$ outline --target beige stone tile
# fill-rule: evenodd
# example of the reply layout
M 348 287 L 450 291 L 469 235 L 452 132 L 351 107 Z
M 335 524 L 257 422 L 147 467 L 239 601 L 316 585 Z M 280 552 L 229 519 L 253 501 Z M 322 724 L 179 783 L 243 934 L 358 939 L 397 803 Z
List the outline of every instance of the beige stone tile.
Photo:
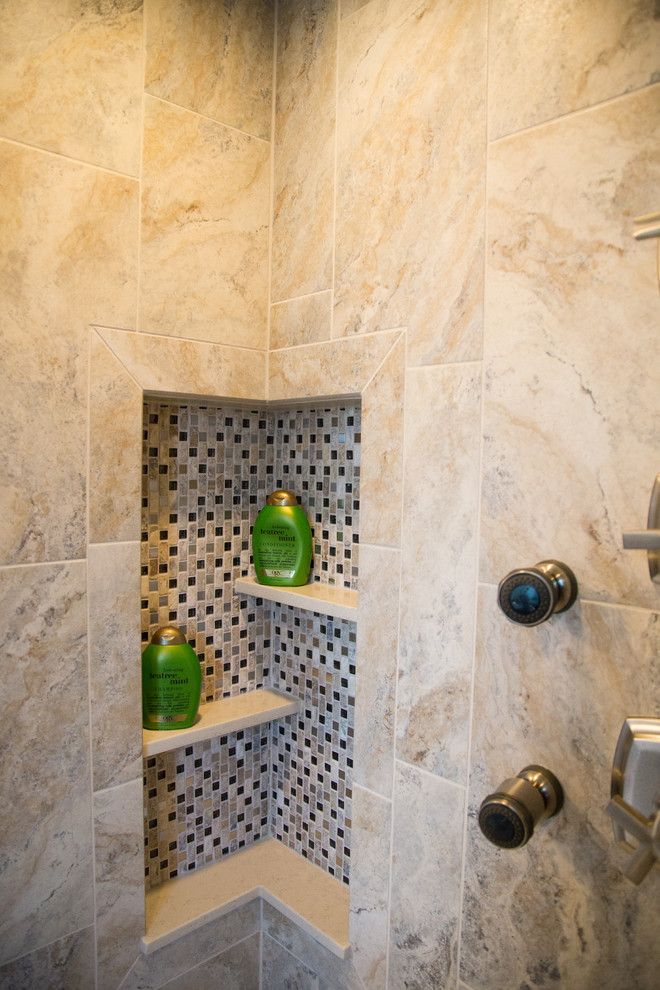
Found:
M 281 348 L 329 340 L 331 336 L 331 294 L 329 290 L 276 304 L 271 307 L 271 324 L 270 347 Z
M 409 363 L 416 365 L 480 358 L 481 354 L 485 124 L 486 4 L 480 0 L 470 3 L 430 0 L 412 5 L 405 0 L 375 0 L 341 22 L 339 60 L 338 157 L 336 255 L 335 334 L 351 334 L 399 326 L 409 327 Z
M 480 801 L 504 779 L 531 763 L 540 763 L 556 773 L 565 789 L 565 806 L 557 817 L 539 828 L 525 848 L 508 852 L 489 845 L 470 817 L 463 928 L 462 977 L 473 986 L 504 990 L 523 985 L 597 988 L 652 987 L 660 964 L 656 909 L 660 877 L 651 877 L 636 889 L 618 870 L 624 858 L 615 847 L 606 808 L 609 796 L 611 764 L 621 723 L 626 716 L 656 713 L 660 702 L 660 613 L 596 604 L 578 604 L 569 613 L 531 631 L 507 622 L 496 606 L 496 589 L 489 586 L 480 591 L 474 706 L 470 803 L 475 814 Z
M 151 97 L 146 97 L 143 168 L 140 328 L 151 332 L 249 347 L 266 347 L 267 321 L 269 182 L 270 151 L 267 143 Z
M 144 878 L 142 776 L 134 780 L 94 795 L 95 884 L 98 990 L 115 990 L 136 960 L 140 950 L 140 939 L 144 929 Z
M 400 336 L 398 330 L 388 333 L 371 335 L 364 337 L 338 340 L 271 352 L 269 363 L 269 400 L 275 401 L 321 397 L 359 395 L 365 389 Z
M 24 0 L 20 3 L 2 0 L 0 7 L 2 30 L 0 37 L 0 135 L 134 175 L 138 172 L 139 162 L 142 83 L 142 4 L 137 0 L 118 0 L 111 4 L 94 4 L 84 0 L 69 0 L 59 3 L 45 3 L 41 0 Z
M 90 422 L 88 495 L 89 505 L 89 541 L 93 544 L 140 539 L 140 507 L 142 472 L 141 436 L 143 395 L 140 388 L 95 330 L 91 337 L 89 418 Z
M 403 429 L 406 340 L 402 336 L 363 393 L 362 415 L 363 419 L 360 480 L 361 496 L 360 540 L 366 543 L 399 547 L 401 534 L 401 510 L 403 475 Z
M 329 288 L 332 280 L 332 248 L 336 81 L 337 10 L 336 0 L 309 0 L 307 4 L 287 3 L 279 5 L 277 41 L 277 81 L 275 119 L 273 238 L 272 250 L 272 300 L 280 300 Z
M 402 539 L 401 616 L 397 713 L 397 754 L 403 759 L 462 784 L 466 781 L 477 553 L 477 512 L 479 488 L 480 416 L 480 366 L 476 363 L 408 371 L 406 386 L 404 485 L 404 519 Z
M 0 290 L 3 300 L 2 342 L 5 410 L 2 449 L 5 476 L 0 499 L 0 563 L 15 563 L 83 557 L 85 542 L 85 489 L 87 374 L 87 324 L 102 317 L 112 325 L 131 326 L 135 316 L 137 186 L 135 182 L 0 141 L 0 171 L 4 177 L 0 209 L 1 245 Z
M 174 942 L 147 956 L 140 954 L 131 970 L 121 984 L 121 990 L 158 990 L 170 981 L 192 969 L 201 961 L 210 959 L 244 938 L 260 931 L 260 904 L 255 900 L 215 920 L 197 930 L 182 936 Z
M 219 955 L 196 966 L 195 968 L 167 983 L 168 990 L 244 990 L 260 990 L 260 936 L 255 934 L 246 938 Z
M 64 564 L 0 570 L 0 614 L 4 617 L 0 647 L 3 689 L 0 705 L 0 746 L 3 756 L 0 773 L 1 792 L 8 797 L 0 807 L 0 833 L 2 837 L 2 880 L 4 909 L 0 917 L 0 963 L 18 957 L 93 923 L 91 798 L 87 674 L 85 563 Z M 39 966 L 49 965 L 40 957 Z
M 130 374 L 145 392 L 169 395 L 246 399 L 264 399 L 266 372 L 265 352 L 179 339 L 171 339 L 145 334 L 132 334 L 100 327 L 99 334 Z
M 94 928 L 90 926 L 65 937 L 31 953 L 0 967 L 0 990 L 72 990 L 86 990 L 94 985 L 95 971 Z
M 318 978 L 316 974 L 298 960 L 282 946 L 269 936 L 263 936 L 261 977 L 263 986 L 269 990 L 318 990 Z
M 353 965 L 351 958 L 341 959 L 269 904 L 263 901 L 263 920 L 262 931 L 265 936 L 270 936 L 314 973 L 319 976 L 319 990 L 364 990 L 364 986 Z
M 134 779 L 142 773 L 141 660 L 139 599 L 140 595 L 140 545 L 136 542 L 90 546 L 88 552 L 88 575 L 91 707 L 92 717 L 92 758 L 94 790 L 109 788 Z
M 218 3 L 211 0 L 191 4 L 185 0 L 146 0 L 146 54 L 145 85 L 149 93 L 265 139 L 269 139 L 271 123 L 274 32 L 274 4 L 271 0 L 243 3 Z
M 450 990 L 456 983 L 464 809 L 465 795 L 463 789 L 410 766 L 398 763 L 395 788 L 389 963 L 389 986 L 394 987 L 418 987 L 431 990 Z
M 660 25 L 654 0 L 595 0 L 577 4 L 569 0 L 542 0 L 533 4 L 520 0 L 499 0 L 491 9 L 489 40 L 489 131 L 492 139 L 608 99 L 657 81 L 660 70 Z
M 392 790 L 394 750 L 395 693 L 396 689 L 401 555 L 399 551 L 375 547 L 364 544 L 360 548 L 360 593 L 357 632 L 357 679 L 355 711 L 354 781 L 389 798 Z
M 351 845 L 351 902 L 350 929 L 354 965 L 367 990 L 380 990 L 386 988 L 386 972 L 390 870 L 390 852 L 392 804 L 358 786 L 353 789 Z
M 623 552 L 621 531 L 645 525 L 651 484 L 658 468 L 660 365 L 657 359 L 658 293 L 654 245 L 631 239 L 632 217 L 655 208 L 660 180 L 660 163 L 655 153 L 660 135 L 660 87 L 653 87 L 584 113 L 502 141 L 493 147 L 489 171 L 489 235 L 487 298 L 485 425 L 481 577 L 496 584 L 509 570 L 551 556 L 574 567 L 583 597 L 653 606 L 660 601 L 658 588 L 650 583 L 644 553 Z

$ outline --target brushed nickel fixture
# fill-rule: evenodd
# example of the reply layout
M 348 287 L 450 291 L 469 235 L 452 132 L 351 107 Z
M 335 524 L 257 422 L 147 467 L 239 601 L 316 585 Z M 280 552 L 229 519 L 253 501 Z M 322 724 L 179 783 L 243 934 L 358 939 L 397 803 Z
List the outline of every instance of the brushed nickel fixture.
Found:
M 655 238 L 660 238 L 660 212 L 657 212 L 638 216 L 634 218 L 634 224 L 639 225 L 632 235 L 636 240 L 640 241 Z M 657 246 L 657 275 L 660 288 L 660 239 Z
M 633 717 L 624 721 L 616 746 L 612 769 L 611 786 L 611 799 L 606 809 L 612 820 L 615 841 L 630 855 L 623 869 L 624 875 L 637 886 L 649 874 L 660 860 L 660 718 Z
M 496 846 L 509 849 L 518 848 L 526 844 L 533 835 L 535 826 L 544 820 L 556 815 L 563 805 L 563 790 L 559 781 L 552 772 L 539 765 L 528 765 L 515 776 L 504 781 L 496 791 L 486 797 L 480 807 L 478 819 L 480 828 L 485 837 Z
M 516 569 L 507 574 L 500 583 L 498 589 L 498 603 L 506 618 L 515 623 L 527 626 L 534 626 L 548 620 L 553 614 L 563 612 L 571 608 L 577 597 L 577 581 L 571 569 L 562 562 L 555 560 L 545 560 L 531 567 Z
M 660 472 L 656 477 L 651 491 L 646 530 L 630 531 L 623 533 L 623 548 L 630 550 L 647 550 L 649 572 L 652 582 L 660 584 Z

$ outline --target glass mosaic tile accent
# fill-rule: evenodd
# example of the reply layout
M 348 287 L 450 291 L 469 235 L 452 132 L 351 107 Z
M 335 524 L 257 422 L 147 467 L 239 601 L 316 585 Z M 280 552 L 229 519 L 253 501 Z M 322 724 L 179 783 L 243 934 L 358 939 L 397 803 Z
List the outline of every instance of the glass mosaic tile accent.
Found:
M 273 688 L 295 694 L 303 699 L 305 706 L 298 717 L 273 723 L 271 727 L 271 798 L 270 817 L 272 834 L 294 850 L 348 884 L 350 859 L 351 798 L 355 687 L 355 624 L 307 612 L 293 607 L 272 604 L 273 646 L 271 684 Z
M 145 876 L 148 887 L 209 863 L 271 833 L 336 876 L 348 881 L 350 852 L 350 784 L 352 761 L 355 625 L 232 594 L 235 578 L 251 573 L 251 529 L 257 513 L 273 488 L 288 487 L 297 492 L 313 527 L 314 580 L 356 588 L 358 576 L 360 441 L 360 407 L 344 405 L 286 410 L 229 408 L 148 400 L 144 406 L 141 582 L 143 643 L 159 625 L 174 623 L 184 629 L 203 666 L 202 703 L 266 685 L 304 697 L 306 707 L 292 726 L 290 718 L 145 760 Z
M 199 868 L 241 848 L 269 833 L 269 733 L 267 724 L 210 740 L 145 760 L 145 879 L 150 887 L 185 872 Z

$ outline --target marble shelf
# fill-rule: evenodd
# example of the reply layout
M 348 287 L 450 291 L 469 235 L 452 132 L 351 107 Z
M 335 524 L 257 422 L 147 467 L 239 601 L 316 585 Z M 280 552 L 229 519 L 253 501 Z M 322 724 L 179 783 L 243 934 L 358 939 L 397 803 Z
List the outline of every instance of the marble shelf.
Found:
M 192 727 L 185 729 L 157 731 L 143 729 L 143 757 L 149 757 L 198 742 L 284 717 L 299 712 L 301 704 L 300 699 L 265 688 L 260 688 L 253 691 L 201 705 L 197 722 Z
M 345 958 L 349 949 L 349 894 L 348 887 L 285 846 L 277 839 L 267 838 L 206 868 L 163 883 L 146 894 L 146 932 L 141 942 L 142 953 L 149 954 L 257 897 L 263 898 L 341 959 Z
M 252 576 L 236 580 L 234 587 L 235 593 L 248 595 L 312 611 L 333 617 L 353 621 L 357 621 L 358 599 L 358 591 L 332 586 L 316 582 L 297 587 L 277 587 L 261 585 Z

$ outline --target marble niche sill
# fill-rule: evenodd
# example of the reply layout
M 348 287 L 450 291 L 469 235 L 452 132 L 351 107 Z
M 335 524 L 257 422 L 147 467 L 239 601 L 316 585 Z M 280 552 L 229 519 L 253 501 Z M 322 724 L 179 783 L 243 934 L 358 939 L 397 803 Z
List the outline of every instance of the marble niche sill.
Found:
M 255 898 L 261 897 L 340 958 L 345 958 L 349 949 L 349 894 L 348 887 L 285 846 L 277 839 L 267 838 L 208 867 L 165 882 L 146 893 L 146 931 L 141 943 L 143 954 L 149 954 Z
M 242 694 L 201 705 L 197 722 L 191 727 L 186 729 L 157 731 L 143 729 L 143 757 L 150 757 L 195 743 L 231 733 L 300 712 L 301 700 L 263 687 Z
M 248 595 L 304 609 L 340 619 L 356 622 L 358 607 L 358 592 L 349 589 L 327 585 L 317 582 L 297 587 L 276 587 L 259 584 L 254 577 L 246 577 L 235 580 L 234 589 L 235 593 Z

